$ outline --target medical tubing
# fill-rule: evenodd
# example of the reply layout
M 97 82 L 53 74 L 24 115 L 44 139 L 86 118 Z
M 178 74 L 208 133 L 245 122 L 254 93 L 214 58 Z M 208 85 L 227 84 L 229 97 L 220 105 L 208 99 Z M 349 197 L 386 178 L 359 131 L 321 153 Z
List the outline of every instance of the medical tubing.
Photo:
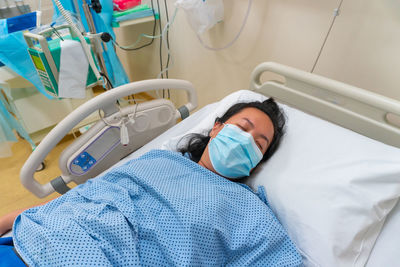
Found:
M 120 117 L 120 122 L 115 124 L 109 123 L 106 121 L 105 117 L 101 115 L 101 112 L 99 108 L 98 111 L 98 115 L 103 123 L 108 126 L 111 127 L 118 127 L 120 130 L 121 140 L 121 144 L 126 146 L 129 142 L 129 135 L 126 131 L 127 129 L 126 125 L 128 121 L 133 122 L 136 117 L 137 110 L 140 103 L 135 102 L 135 106 L 134 113 L 132 114 L 123 115 L 123 113 L 121 108 L 118 104 L 119 113 Z M 128 142 L 122 141 L 123 139 L 128 140 Z
M 249 2 L 245 17 L 239 31 L 232 41 L 229 42 L 229 43 L 222 47 L 216 48 L 211 47 L 205 44 L 199 35 L 197 33 L 197 37 L 199 41 L 202 45 L 204 47 L 207 49 L 211 50 L 216 51 L 222 50 L 228 48 L 234 44 L 237 40 L 241 34 L 248 19 L 249 15 L 253 0 L 249 0 Z
M 139 47 L 129 48 L 125 48 L 125 47 L 120 45 L 111 37 L 112 42 L 118 47 L 123 50 L 128 51 L 135 51 L 151 45 L 153 43 L 154 39 L 150 39 L 152 40 L 146 44 L 143 45 Z M 153 0 L 151 0 L 151 4 L 153 11 L 154 22 L 153 27 L 153 31 L 152 35 L 154 36 L 155 35 L 156 25 L 157 25 L 156 18 L 154 10 L 154 5 Z
M 38 7 L 36 13 L 37 18 L 36 19 L 36 26 L 38 29 L 41 25 L 42 11 L 41 5 L 42 7 L 42 0 L 39 0 L 38 3 Z
M 154 35 L 140 34 L 137 40 L 132 44 L 127 46 L 117 45 L 119 48 L 124 49 L 130 49 L 136 46 L 142 39 L 142 37 L 148 38 L 150 39 L 154 39 L 162 37 L 163 33 L 164 35 L 164 29 L 160 35 Z M 175 8 L 175 10 L 172 18 L 169 24 L 168 22 L 164 27 L 165 30 L 168 26 L 168 28 L 172 25 L 175 19 L 178 9 L 179 8 Z M 116 43 L 114 39 L 113 41 L 115 43 Z
M 168 25 L 169 23 L 169 18 L 168 9 L 168 5 L 166 0 L 164 0 L 165 11 L 166 13 L 166 19 Z M 169 50 L 170 45 L 169 42 L 169 31 L 166 32 L 167 37 L 166 38 L 168 50 Z M 167 64 L 166 62 L 166 67 L 168 70 L 170 58 L 170 54 L 168 53 Z M 166 77 L 169 78 L 168 71 L 166 71 Z M 168 92 L 169 94 L 169 91 Z
M 127 46 L 122 46 L 118 44 L 115 40 L 112 40 L 119 48 L 128 50 L 132 47 L 134 47 L 140 42 L 142 37 L 151 38 L 153 39 L 162 37 L 163 36 L 168 32 L 171 25 L 173 24 L 177 14 L 179 8 L 175 8 L 172 18 L 164 27 L 162 31 L 159 35 L 152 36 L 144 34 L 141 34 L 135 43 L 131 45 Z M 169 56 L 168 65 L 171 65 L 166 68 L 167 69 L 162 69 L 158 75 L 157 74 L 157 78 L 160 78 L 162 74 L 168 71 L 173 66 L 173 62 L 168 43 L 166 42 L 166 38 L 162 38 L 163 42 L 166 47 L 167 51 L 167 53 Z M 162 98 L 158 93 L 157 91 L 156 93 L 159 98 Z
M 168 67 L 164 69 L 161 69 L 160 73 L 158 74 L 156 78 L 158 79 L 161 78 L 162 74 L 167 72 L 173 65 L 173 63 L 172 56 L 170 56 L 170 61 L 171 65 Z M 164 37 L 163 42 L 166 46 L 168 56 L 169 55 L 170 55 L 170 51 L 167 45 L 166 44 L 165 38 Z M 159 92 L 156 92 L 159 97 L 161 98 L 158 93 Z M 164 93 L 163 96 L 162 98 L 164 98 Z
M 162 43 L 160 45 L 160 49 L 163 43 L 166 47 L 167 53 L 169 58 L 168 63 L 169 64 L 171 64 L 172 65 L 164 69 L 162 67 L 160 72 L 157 76 L 157 80 L 158 79 L 163 76 L 162 75 L 162 74 L 167 72 L 173 64 L 172 55 L 171 57 L 169 46 L 167 42 L 165 41 L 168 39 L 164 38 L 161 38 Z M 162 37 L 163 36 L 169 31 L 170 26 L 173 23 L 176 16 L 177 11 L 177 7 L 174 12 L 174 14 L 172 20 L 165 25 L 163 30 L 160 36 Z M 160 97 L 158 93 L 159 92 L 156 92 L 158 97 Z
M 341 0 L 338 6 L 334 11 L 334 16 L 331 23 L 327 33 L 321 46 L 318 54 L 316 59 L 310 72 L 313 73 L 319 60 L 323 50 L 325 46 L 332 29 L 334 25 L 336 19 L 339 14 L 341 7 L 343 3 L 343 0 Z
M 176 7 L 172 18 L 166 25 L 165 25 L 161 34 L 154 36 L 150 36 L 145 34 L 141 34 L 138 39 L 133 45 L 127 46 L 120 46 L 116 41 L 112 39 L 112 40 L 119 48 L 124 49 L 130 49 L 127 47 L 135 46 L 141 40 L 141 36 L 143 36 L 147 38 L 151 38 L 153 39 L 158 38 L 163 36 L 168 32 L 170 27 L 173 23 L 175 19 L 178 10 Z M 161 75 L 169 70 L 173 66 L 173 62 L 168 43 L 167 44 L 166 38 L 162 38 L 163 42 L 162 42 L 166 47 L 167 53 L 169 57 L 168 64 L 169 66 L 166 68 L 161 70 L 159 74 L 157 75 L 157 79 L 161 77 Z M 157 91 L 156 90 L 157 97 L 162 98 Z
M 171 66 L 167 67 L 166 69 L 162 70 L 161 71 L 157 76 L 157 79 L 160 79 L 162 73 L 163 73 L 169 70 L 169 68 L 173 66 L 173 61 L 171 56 L 170 58 Z M 163 42 L 166 46 L 167 51 L 168 55 L 170 55 L 170 51 L 168 46 L 166 44 L 166 37 L 165 39 L 164 37 Z M 164 28 L 162 35 L 163 35 L 165 31 L 169 28 L 168 22 L 167 24 Z M 165 96 L 161 97 L 159 94 L 158 90 L 155 91 L 158 98 L 163 98 L 165 98 L 163 97 Z M 164 88 L 163 91 L 164 93 Z
M 92 57 L 90 48 L 83 36 L 72 20 L 69 13 L 64 9 L 60 1 L 61 0 L 55 0 L 55 3 L 60 12 L 67 22 L 71 27 L 71 28 L 78 37 L 80 41 L 84 51 L 87 57 L 89 64 L 93 71 L 98 81 L 99 79 L 100 81 L 101 76 Z
M 77 18 L 79 22 L 83 25 L 81 15 L 79 6 L 77 2 L 77 0 L 72 0 L 74 8 L 75 9 Z
M 173 65 L 173 61 L 171 56 L 170 55 L 170 50 L 168 45 L 166 41 L 166 38 L 163 38 L 162 41 L 162 45 L 163 43 L 166 47 L 167 53 L 170 59 L 169 58 L 169 62 L 171 63 L 171 67 Z M 168 71 L 170 67 L 165 68 L 167 69 L 161 69 L 161 72 L 158 74 L 157 78 L 159 78 L 163 75 L 162 74 Z M 167 23 L 162 33 L 163 36 L 168 29 L 169 29 L 169 25 Z
M 160 40 L 159 50 L 159 54 L 160 68 L 161 78 L 164 78 L 162 72 L 163 68 L 162 51 L 162 45 L 163 35 L 161 35 Z M 162 31 L 161 16 L 159 0 L 155 0 L 157 1 L 157 5 L 159 16 L 159 27 L 161 33 Z M 163 91 L 163 99 L 164 97 L 164 89 Z
M 102 110 L 98 109 L 98 114 L 100 118 L 104 124 L 110 127 L 118 127 L 120 130 L 120 143 L 124 146 L 125 146 L 130 143 L 129 142 L 129 135 L 126 124 L 127 124 L 127 116 L 131 121 L 131 117 L 128 115 L 124 116 L 121 109 L 120 105 L 117 105 L 117 106 L 119 110 L 120 118 L 120 122 L 115 124 L 109 123 L 105 120 L 104 116 L 101 115 L 101 111 Z M 138 102 L 135 106 L 135 109 L 133 115 L 133 120 L 136 116 L 137 108 L 139 104 Z
M 173 62 L 172 57 L 170 54 L 169 43 L 167 42 L 168 40 L 167 38 L 163 38 L 162 41 L 164 42 L 162 42 L 166 47 L 167 52 L 168 56 L 168 65 L 171 64 L 171 66 L 167 66 L 165 69 L 161 69 L 160 73 L 157 75 L 157 79 L 161 77 L 163 73 L 165 73 L 173 66 Z M 171 21 L 168 21 L 163 30 L 161 34 L 161 36 L 163 36 L 168 32 L 170 27 L 173 23 L 175 19 L 178 10 L 179 9 L 175 8 L 173 16 Z M 160 97 L 157 91 L 156 93 L 158 97 Z
M 169 52 L 170 45 L 169 42 L 169 31 L 167 31 L 166 34 L 166 38 L 163 39 L 166 39 L 166 46 L 168 51 L 167 58 L 166 69 L 165 74 L 167 79 L 169 78 L 169 74 L 168 69 L 169 71 L 169 65 L 171 56 Z M 164 4 L 166 17 L 167 24 L 169 24 L 169 20 L 168 7 L 166 0 L 164 0 Z M 170 91 L 168 88 L 167 93 L 167 99 L 169 99 L 171 98 Z M 163 97 L 164 95 L 164 90 L 163 92 Z

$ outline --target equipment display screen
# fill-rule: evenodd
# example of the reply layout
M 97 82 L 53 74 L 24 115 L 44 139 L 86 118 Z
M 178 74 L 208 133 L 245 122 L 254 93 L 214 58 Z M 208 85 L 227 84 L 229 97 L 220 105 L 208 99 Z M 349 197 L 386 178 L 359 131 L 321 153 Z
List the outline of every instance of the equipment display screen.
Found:
M 40 70 L 45 71 L 45 69 L 41 60 L 38 56 L 32 55 L 31 56 L 33 61 L 36 68 Z

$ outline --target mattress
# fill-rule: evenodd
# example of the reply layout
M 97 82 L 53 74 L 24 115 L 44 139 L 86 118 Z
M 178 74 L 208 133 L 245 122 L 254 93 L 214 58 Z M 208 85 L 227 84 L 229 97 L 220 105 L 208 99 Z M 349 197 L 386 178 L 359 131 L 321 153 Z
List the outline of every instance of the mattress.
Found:
M 398 236 L 400 233 L 400 202 L 398 202 L 395 208 L 391 212 L 387 218 L 380 234 L 376 242 L 366 265 L 367 267 L 382 266 L 394 266 L 394 264 L 400 262 L 400 253 L 397 252 L 400 248 L 400 240 Z M 219 104 L 217 101 L 216 103 L 210 104 L 202 108 L 186 119 L 167 131 L 136 151 L 120 162 L 116 165 L 119 165 L 128 160 L 138 157 L 143 154 L 152 149 L 158 148 L 162 148 L 166 141 L 181 135 L 183 133 L 188 131 L 199 124 L 207 115 L 216 110 Z

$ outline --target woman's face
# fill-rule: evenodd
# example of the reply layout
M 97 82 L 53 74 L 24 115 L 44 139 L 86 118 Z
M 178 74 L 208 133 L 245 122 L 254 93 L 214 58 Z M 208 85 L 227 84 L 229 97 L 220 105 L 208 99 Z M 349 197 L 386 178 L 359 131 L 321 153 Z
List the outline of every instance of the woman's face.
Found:
M 248 107 L 250 108 L 245 108 L 238 113 L 229 118 L 224 124 L 231 124 L 235 125 L 244 131 L 252 135 L 256 144 L 259 148 L 263 155 L 265 154 L 272 140 L 274 133 L 274 128 L 271 119 L 262 111 L 256 108 Z M 216 172 L 213 167 L 209 157 L 208 144 L 199 162 L 199 164 L 214 172 Z M 221 131 L 224 126 L 222 123 L 216 122 L 210 133 L 211 140 Z

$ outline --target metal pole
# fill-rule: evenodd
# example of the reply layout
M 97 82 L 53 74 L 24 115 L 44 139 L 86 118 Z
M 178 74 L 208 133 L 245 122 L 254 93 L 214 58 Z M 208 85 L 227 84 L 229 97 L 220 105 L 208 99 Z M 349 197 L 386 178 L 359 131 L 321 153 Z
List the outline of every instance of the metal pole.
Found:
M 86 0 L 82 0 L 83 2 L 83 8 L 86 20 L 88 24 L 90 33 L 92 34 L 96 34 L 97 33 L 95 27 L 92 15 Z M 105 66 L 104 59 L 101 53 L 101 52 L 98 51 L 97 46 L 96 44 L 92 44 L 93 49 L 97 59 L 101 72 L 108 77 L 108 73 L 106 68 Z M 106 90 L 107 89 L 108 90 L 112 89 L 112 87 L 109 83 L 107 79 L 105 79 Z
M 75 8 L 78 20 L 79 20 L 83 25 L 82 20 L 79 7 L 77 0 L 72 0 L 74 7 Z M 38 0 L 40 1 L 42 0 Z

